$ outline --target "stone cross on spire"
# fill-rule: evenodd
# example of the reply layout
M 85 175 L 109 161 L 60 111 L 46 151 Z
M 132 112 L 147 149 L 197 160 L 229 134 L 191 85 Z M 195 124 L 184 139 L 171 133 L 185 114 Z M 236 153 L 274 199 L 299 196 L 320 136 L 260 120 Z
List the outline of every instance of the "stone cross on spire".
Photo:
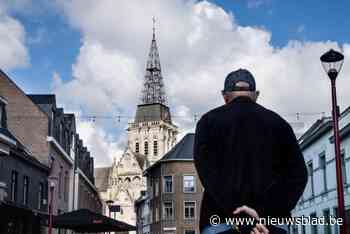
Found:
M 155 19 L 153 16 L 153 35 L 149 54 L 146 66 L 146 72 L 143 86 L 142 95 L 142 104 L 153 104 L 157 103 L 162 104 L 166 104 L 166 99 L 164 87 L 163 80 L 161 72 L 161 68 L 159 54 L 155 36 Z

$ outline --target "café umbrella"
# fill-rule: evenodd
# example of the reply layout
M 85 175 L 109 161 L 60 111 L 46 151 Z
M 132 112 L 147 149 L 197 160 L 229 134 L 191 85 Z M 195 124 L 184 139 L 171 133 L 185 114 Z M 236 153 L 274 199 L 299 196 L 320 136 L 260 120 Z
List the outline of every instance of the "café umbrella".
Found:
M 53 217 L 53 227 L 55 228 L 72 230 L 76 232 L 83 233 L 112 232 L 123 232 L 136 230 L 136 227 L 120 221 L 112 219 L 106 216 L 91 211 L 87 209 L 81 209 L 75 211 L 69 212 Z

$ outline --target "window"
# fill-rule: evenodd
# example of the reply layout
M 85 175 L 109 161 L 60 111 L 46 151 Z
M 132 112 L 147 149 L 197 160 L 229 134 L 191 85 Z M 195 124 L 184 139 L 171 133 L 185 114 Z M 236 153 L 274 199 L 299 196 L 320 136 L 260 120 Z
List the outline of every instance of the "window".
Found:
M 322 171 L 323 177 L 322 175 L 323 179 L 323 188 L 325 193 L 327 190 L 327 181 L 326 164 L 326 160 L 324 152 L 320 154 L 319 159 L 320 168 Z
M 3 124 L 4 120 L 3 119 L 4 113 L 3 115 L 4 109 L 4 107 L 1 103 L 0 106 L 0 127 L 4 127 Z
M 59 198 L 61 198 L 62 190 L 61 191 L 62 187 L 62 172 L 63 168 L 61 165 L 58 177 L 58 194 Z
M 195 214 L 196 204 L 194 201 L 185 201 L 184 204 L 184 219 L 193 219 L 195 218 Z
M 11 200 L 15 202 L 17 199 L 17 190 L 18 176 L 18 172 L 14 171 L 12 171 L 11 180 Z
M 148 144 L 147 140 L 144 144 L 144 153 L 147 157 L 148 153 Z
M 68 194 L 69 178 L 68 171 L 65 172 L 64 185 L 64 200 L 67 201 L 68 199 Z
M 158 222 L 159 220 L 159 210 L 157 206 L 155 209 L 155 221 Z
M 195 234 L 195 230 L 185 230 L 184 234 Z
M 292 225 L 292 234 L 298 234 L 298 226 L 296 225 Z
M 135 152 L 138 153 L 139 153 L 139 143 L 137 141 L 135 144 Z
M 153 143 L 153 154 L 154 156 L 158 155 L 158 143 L 159 142 L 155 141 Z
M 338 208 L 336 207 L 334 208 L 333 209 L 333 217 L 338 218 Z M 334 233 L 338 234 L 339 233 L 339 229 L 338 225 L 334 225 Z
M 317 226 L 318 225 L 312 225 L 310 226 L 311 228 L 311 234 L 317 234 L 318 233 Z M 310 213 L 311 220 L 315 219 L 316 217 L 316 213 L 312 213 L 311 215 Z
M 164 189 L 163 190 L 164 193 L 171 193 L 173 192 L 172 183 L 173 185 L 172 176 L 164 176 L 163 179 L 164 183 L 163 184 Z
M 153 198 L 154 194 L 154 184 L 153 186 L 154 182 L 154 179 L 153 178 L 149 178 L 149 183 L 147 183 L 149 188 L 149 192 L 150 198 Z
M 183 178 L 183 192 L 187 193 L 191 193 L 195 192 L 196 189 L 194 188 L 196 187 L 195 184 L 195 176 L 193 175 L 184 175 Z
M 29 184 L 29 178 L 28 176 L 24 176 L 23 179 L 23 205 L 27 205 L 28 204 L 28 200 Z
M 163 219 L 169 220 L 174 218 L 173 202 L 171 201 L 165 201 L 163 205 Z
M 150 210 L 149 215 L 149 223 L 153 223 L 154 220 L 153 219 L 154 215 L 153 217 L 153 210 Z
M 311 197 L 314 197 L 314 185 L 313 170 L 313 164 L 311 160 L 307 165 L 308 172 L 309 176 L 309 178 L 311 189 Z
M 331 210 L 327 209 L 323 211 L 323 216 L 325 217 L 326 223 L 323 227 L 324 229 L 324 234 L 331 234 L 331 226 L 328 221 L 330 216 L 330 211 Z
M 154 192 L 155 192 L 155 196 L 158 196 L 159 192 L 159 180 L 157 179 L 156 178 L 154 184 L 155 187 Z
M 346 209 L 345 214 L 346 224 L 348 225 L 350 221 L 350 209 Z M 348 232 L 349 234 L 349 229 Z
M 347 180 L 346 167 L 345 152 L 346 151 L 342 150 L 341 155 L 341 164 L 343 179 L 343 183 L 346 184 L 347 184 Z
M 42 182 L 40 182 L 39 185 L 38 200 L 38 209 L 42 209 L 41 208 L 43 202 L 44 194 L 44 186 Z

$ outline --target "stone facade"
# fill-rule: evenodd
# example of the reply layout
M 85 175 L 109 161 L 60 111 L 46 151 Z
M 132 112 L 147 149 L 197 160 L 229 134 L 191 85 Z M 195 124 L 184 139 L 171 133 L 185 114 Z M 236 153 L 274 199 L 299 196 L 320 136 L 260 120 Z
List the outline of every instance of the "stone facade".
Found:
M 143 154 L 147 159 L 150 165 L 157 161 L 167 152 L 173 147 L 176 142 L 176 138 L 178 131 L 177 127 L 170 122 L 172 121 L 167 121 L 161 118 L 154 120 L 146 121 L 142 121 L 136 118 L 134 122 L 129 124 L 128 133 L 128 147 L 134 152 Z M 137 112 L 140 112 L 141 107 L 148 115 L 153 114 L 149 104 L 145 109 L 143 105 L 139 105 Z M 160 104 L 154 104 L 154 106 L 164 107 Z M 165 105 L 164 108 L 170 114 L 169 110 Z M 160 111 L 159 113 L 155 112 L 160 116 Z
M 113 201 L 113 205 L 117 205 L 120 206 L 120 212 L 113 213 L 112 216 L 117 219 L 134 225 L 136 221 L 136 216 L 134 210 L 134 202 L 140 195 L 142 190 L 146 189 L 145 179 L 142 174 L 146 162 L 141 155 L 137 155 L 129 149 L 127 149 L 122 156 L 119 161 L 115 160 L 111 168 L 96 168 L 96 181 L 98 186 L 101 179 L 98 175 L 101 175 L 101 170 L 108 170 L 108 172 L 102 180 L 107 180 L 107 185 L 105 188 L 99 187 L 101 198 L 105 201 L 109 200 Z M 105 214 L 109 215 L 108 206 L 105 209 Z

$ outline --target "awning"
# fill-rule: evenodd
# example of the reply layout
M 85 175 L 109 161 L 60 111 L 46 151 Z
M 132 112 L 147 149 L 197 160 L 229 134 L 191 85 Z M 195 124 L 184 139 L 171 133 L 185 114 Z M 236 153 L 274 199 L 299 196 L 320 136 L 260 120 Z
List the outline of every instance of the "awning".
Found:
M 91 211 L 87 209 L 78 210 L 66 213 L 53 217 L 53 227 L 55 228 L 68 229 L 72 230 L 76 232 L 84 233 L 109 232 L 118 232 L 131 231 L 136 230 L 136 227 L 123 222 L 112 219 L 108 217 Z

